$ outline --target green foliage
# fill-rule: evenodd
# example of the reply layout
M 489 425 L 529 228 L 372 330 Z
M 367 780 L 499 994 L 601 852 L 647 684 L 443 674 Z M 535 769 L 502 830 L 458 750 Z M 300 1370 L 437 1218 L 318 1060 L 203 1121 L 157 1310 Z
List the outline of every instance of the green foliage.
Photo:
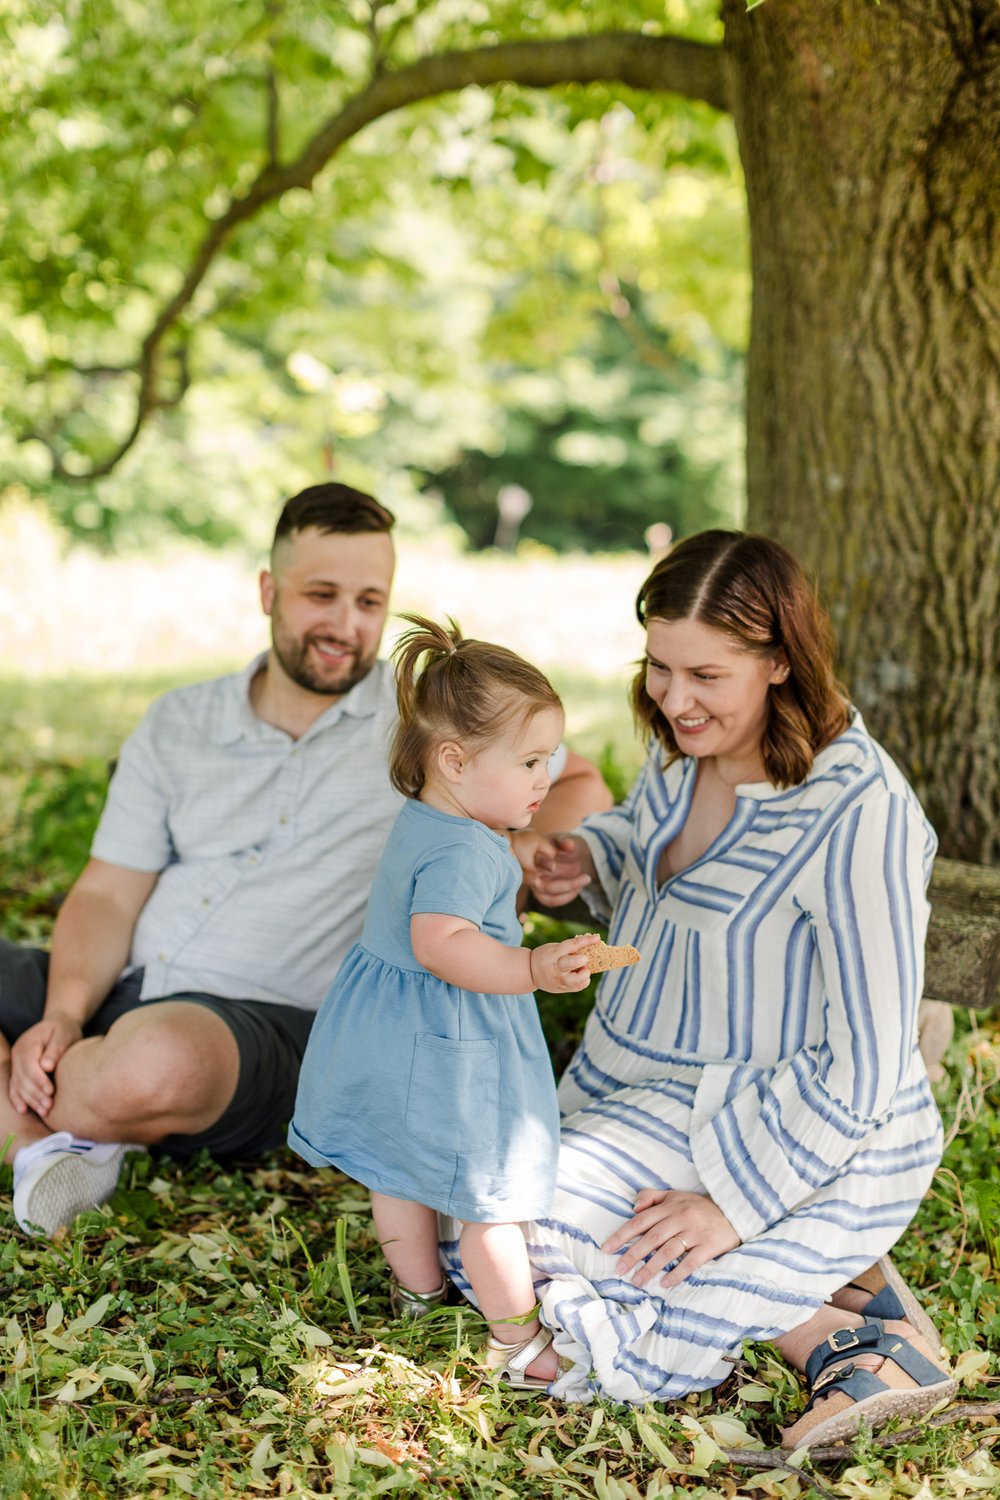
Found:
M 529 401 L 507 410 L 505 446 L 501 452 L 466 451 L 457 465 L 427 478 L 478 547 L 492 545 L 497 526 L 497 496 L 505 486 L 516 485 L 532 496 L 532 507 L 520 525 L 520 534 L 562 551 L 581 545 L 597 551 L 642 550 L 645 531 L 652 522 L 667 523 L 678 537 L 714 525 L 737 525 L 742 505 L 740 418 L 742 387 L 738 365 L 711 378 L 680 359 L 666 370 L 643 362 L 626 330 L 609 315 L 597 322 L 595 344 L 577 351 L 575 378 L 533 376 L 517 381 Z M 648 348 L 657 347 L 647 332 Z
M 720 22 L 709 0 L 565 5 L 403 0 L 387 5 L 258 0 L 224 10 L 200 0 L 121 4 L 106 0 L 11 0 L 0 19 L 3 213 L 0 229 L 0 478 L 39 492 L 70 532 L 109 545 L 143 545 L 172 528 L 221 546 L 245 535 L 258 544 L 276 498 L 334 466 L 339 478 L 379 489 L 419 528 L 429 512 L 414 498 L 426 474 L 450 467 L 462 452 L 524 455 L 523 421 L 545 425 L 552 402 L 572 412 L 579 391 L 608 381 L 599 370 L 602 325 L 634 294 L 643 338 L 674 372 L 662 385 L 662 409 L 678 413 L 669 473 L 695 525 L 712 518 L 715 495 L 698 511 L 698 486 L 710 476 L 686 413 L 699 403 L 685 388 L 702 379 L 723 454 L 738 446 L 739 355 L 746 338 L 748 283 L 742 186 L 731 125 L 704 107 L 604 87 L 566 87 L 535 98 L 509 85 L 443 97 L 377 121 L 351 141 L 309 189 L 292 188 L 232 236 L 161 350 L 164 406 L 117 469 L 88 483 L 74 482 L 130 431 L 141 343 L 207 234 L 266 164 L 274 137 L 283 161 L 366 85 L 375 56 L 398 69 L 441 50 L 644 24 L 714 41 Z M 626 384 L 657 392 L 645 349 L 625 340 L 617 350 Z M 525 382 L 539 375 L 556 388 L 547 401 L 525 400 Z M 739 481 L 724 498 L 729 513 L 742 502 Z M 69 477 L 52 473 L 53 450 Z
M 109 769 L 106 763 L 88 762 L 83 765 L 52 767 L 32 772 L 25 784 L 15 828 L 15 837 L 28 867 L 37 867 L 58 859 L 68 872 L 79 872 L 86 859 L 106 793 Z
M 107 763 L 89 761 L 79 764 L 39 764 L 27 776 L 17 777 L 16 805 L 11 827 L 3 837 L 3 792 L 9 796 L 10 781 L 0 773 L 0 889 L 4 890 L 0 934 L 37 942 L 48 927 L 67 889 L 84 866 L 106 791 L 108 772 Z
M 986 1245 L 992 1267 L 1000 1272 L 1000 1185 L 995 1178 L 991 1180 L 975 1179 L 967 1184 L 977 1216 L 980 1230 Z
M 387 1277 L 362 1192 L 334 1171 L 309 1171 L 287 1151 L 259 1163 L 222 1166 L 205 1157 L 185 1167 L 143 1155 L 130 1157 L 120 1190 L 107 1208 L 83 1217 L 55 1243 L 0 1240 L 5 1380 L 0 1391 L 0 1497 L 75 1495 L 81 1500 L 125 1500 L 128 1496 L 359 1495 L 436 1492 L 463 1500 L 494 1494 L 536 1500 L 594 1494 L 621 1500 L 704 1500 L 769 1495 L 798 1500 L 812 1493 L 810 1465 L 797 1476 L 765 1466 L 783 1425 L 802 1403 L 799 1381 L 769 1347 L 754 1345 L 723 1387 L 661 1409 L 563 1408 L 548 1400 L 505 1395 L 474 1362 L 484 1325 L 471 1309 L 452 1304 L 413 1326 L 391 1320 Z M 960 1366 L 964 1399 L 989 1400 L 989 1365 L 1000 1349 L 1000 1280 L 975 1225 L 964 1223 L 949 1177 L 966 1170 L 988 1182 L 995 1166 L 1000 1039 L 994 1027 L 972 1034 L 966 1024 L 950 1056 L 951 1081 L 940 1094 L 947 1127 L 958 1129 L 933 1193 L 898 1248 L 897 1262 L 922 1295 Z M 930 1427 L 902 1419 L 911 1435 L 859 1440 L 850 1463 L 815 1465 L 817 1483 L 836 1500 L 995 1493 L 1000 1480 L 992 1423 Z

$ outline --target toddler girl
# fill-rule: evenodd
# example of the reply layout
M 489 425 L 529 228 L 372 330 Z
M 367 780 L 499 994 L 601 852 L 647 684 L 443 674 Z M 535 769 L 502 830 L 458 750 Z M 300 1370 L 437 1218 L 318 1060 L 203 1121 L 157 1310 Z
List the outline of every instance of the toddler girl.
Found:
M 491 1333 L 483 1358 L 513 1386 L 544 1388 L 558 1371 L 550 1332 L 540 1327 L 521 1222 L 545 1216 L 551 1205 L 558 1147 L 558 1118 L 552 1073 L 532 991 L 575 992 L 588 984 L 587 935 L 526 951 L 514 909 L 521 871 L 506 833 L 527 826 L 549 788 L 548 761 L 562 739 L 563 713 L 559 698 L 543 674 L 511 652 L 408 615 L 412 628 L 395 647 L 400 722 L 389 760 L 392 783 L 407 797 L 374 879 L 362 939 L 350 950 L 317 1017 L 303 1062 L 290 1143 L 312 1165 L 333 1165 L 371 1188 L 375 1228 L 392 1273 L 394 1308 L 417 1318 L 446 1295 L 438 1252 L 437 1213 L 463 1221 L 460 1256 Z

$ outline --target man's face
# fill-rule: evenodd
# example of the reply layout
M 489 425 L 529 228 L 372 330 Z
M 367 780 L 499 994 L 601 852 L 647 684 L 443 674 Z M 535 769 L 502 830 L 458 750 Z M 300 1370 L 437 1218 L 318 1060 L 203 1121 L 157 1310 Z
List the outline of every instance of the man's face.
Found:
M 273 658 L 288 679 L 309 692 L 331 697 L 342 696 L 366 676 L 375 662 L 387 612 L 394 565 L 393 545 L 387 533 L 324 533 L 309 527 L 278 542 L 271 571 L 262 572 L 260 582 L 262 607 L 271 620 Z

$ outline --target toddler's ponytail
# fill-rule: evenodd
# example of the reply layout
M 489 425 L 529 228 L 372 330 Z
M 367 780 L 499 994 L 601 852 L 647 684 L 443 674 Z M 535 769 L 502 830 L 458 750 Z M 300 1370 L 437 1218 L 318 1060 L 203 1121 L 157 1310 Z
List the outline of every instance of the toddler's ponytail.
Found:
M 411 627 L 398 640 L 392 654 L 395 662 L 399 723 L 388 760 L 391 784 L 406 797 L 418 797 L 423 787 L 429 758 L 434 746 L 451 737 L 473 748 L 501 735 L 510 719 L 548 708 L 562 709 L 561 701 L 543 673 L 506 648 L 463 637 L 459 626 L 450 617 L 443 626 L 418 615 L 403 615 Z

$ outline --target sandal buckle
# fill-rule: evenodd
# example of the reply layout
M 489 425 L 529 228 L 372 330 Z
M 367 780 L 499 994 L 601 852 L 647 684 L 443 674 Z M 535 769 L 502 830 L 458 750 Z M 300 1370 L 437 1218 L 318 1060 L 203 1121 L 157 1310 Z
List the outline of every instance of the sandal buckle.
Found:
M 834 1352 L 840 1352 L 858 1346 L 861 1342 L 853 1328 L 843 1328 L 834 1331 L 827 1338 L 828 1345 Z
M 811 1394 L 815 1394 L 831 1383 L 848 1378 L 855 1373 L 856 1367 L 852 1361 L 844 1364 L 834 1366 L 830 1369 L 821 1373 L 813 1383 L 811 1389 Z

